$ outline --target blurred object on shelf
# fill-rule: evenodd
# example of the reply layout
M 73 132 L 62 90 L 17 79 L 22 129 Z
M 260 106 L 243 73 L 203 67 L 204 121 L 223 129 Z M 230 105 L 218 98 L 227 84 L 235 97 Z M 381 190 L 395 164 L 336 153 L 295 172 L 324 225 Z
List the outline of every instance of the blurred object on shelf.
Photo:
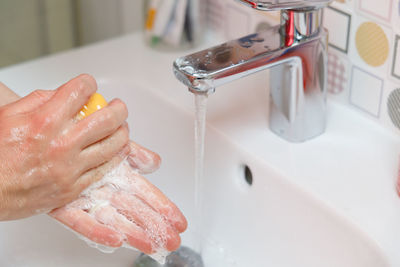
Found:
M 146 42 L 152 47 L 163 50 L 174 50 L 184 48 L 191 48 L 195 46 L 201 41 L 205 25 L 205 19 L 204 21 L 207 0 L 146 0 L 145 3 L 145 24 L 144 22 L 145 38 Z

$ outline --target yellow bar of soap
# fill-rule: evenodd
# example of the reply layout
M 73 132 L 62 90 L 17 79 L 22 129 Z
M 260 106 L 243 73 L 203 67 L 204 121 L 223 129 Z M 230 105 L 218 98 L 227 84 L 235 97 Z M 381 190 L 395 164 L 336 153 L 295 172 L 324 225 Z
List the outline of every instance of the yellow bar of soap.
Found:
M 87 102 L 78 113 L 77 115 L 77 119 L 80 120 L 88 116 L 98 110 L 106 106 L 107 106 L 107 102 L 102 95 L 98 93 L 94 93 Z

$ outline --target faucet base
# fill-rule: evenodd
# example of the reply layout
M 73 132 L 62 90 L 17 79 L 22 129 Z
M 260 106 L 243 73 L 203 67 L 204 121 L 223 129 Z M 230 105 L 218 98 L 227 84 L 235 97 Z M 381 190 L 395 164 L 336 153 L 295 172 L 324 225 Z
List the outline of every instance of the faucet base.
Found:
M 326 81 L 325 68 L 326 52 L 323 46 L 317 42 L 308 48 L 301 48 L 302 57 L 298 56 L 288 57 L 270 70 L 270 76 L 274 78 L 270 80 L 269 126 L 272 132 L 290 142 L 302 142 L 313 138 L 323 133 L 326 127 Z M 311 71 L 316 75 L 307 75 Z M 306 53 L 311 53 L 311 55 L 304 57 Z M 294 50 L 293 54 L 301 54 Z M 318 71 L 314 70 L 315 67 Z

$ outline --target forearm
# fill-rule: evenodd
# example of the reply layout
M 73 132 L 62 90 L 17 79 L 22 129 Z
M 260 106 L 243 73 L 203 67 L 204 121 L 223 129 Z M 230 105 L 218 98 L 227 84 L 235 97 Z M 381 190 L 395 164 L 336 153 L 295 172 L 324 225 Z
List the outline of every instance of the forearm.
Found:
M 4 84 L 0 82 L 0 106 L 2 106 L 18 100 L 20 97 L 14 92 L 5 85 Z

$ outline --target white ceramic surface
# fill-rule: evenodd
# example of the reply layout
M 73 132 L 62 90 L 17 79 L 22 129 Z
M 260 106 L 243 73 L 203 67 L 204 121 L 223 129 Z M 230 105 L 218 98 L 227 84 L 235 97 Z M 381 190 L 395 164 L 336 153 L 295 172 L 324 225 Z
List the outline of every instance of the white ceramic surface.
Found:
M 208 267 L 251 266 L 281 267 L 292 266 L 323 267 L 327 266 L 372 267 L 400 266 L 400 201 L 395 192 L 395 183 L 400 142 L 399 138 L 351 110 L 333 103 L 329 104 L 328 128 L 324 135 L 303 144 L 291 144 L 275 136 L 268 130 L 267 113 L 268 93 L 265 87 L 267 75 L 263 73 L 217 90 L 209 99 L 209 111 L 205 153 L 205 212 L 203 217 L 204 257 Z M 145 48 L 139 34 L 125 37 L 1 70 L 0 80 L 23 95 L 36 88 L 52 88 L 81 72 L 91 73 L 98 79 L 100 90 L 107 98 L 118 97 L 127 102 L 130 112 L 129 121 L 133 139 L 160 153 L 163 159 L 163 166 L 158 172 L 147 177 L 179 205 L 191 221 L 193 217 L 193 131 L 192 96 L 174 79 L 171 69 L 172 60 L 180 54 L 164 54 Z M 44 214 L 24 220 L 0 223 L 0 266 L 131 266 L 138 253 L 123 249 L 112 254 L 103 254 L 91 248 Z M 244 183 L 243 164 L 248 165 L 253 174 L 253 186 Z M 189 231 L 183 238 L 184 243 L 192 244 L 192 236 Z

